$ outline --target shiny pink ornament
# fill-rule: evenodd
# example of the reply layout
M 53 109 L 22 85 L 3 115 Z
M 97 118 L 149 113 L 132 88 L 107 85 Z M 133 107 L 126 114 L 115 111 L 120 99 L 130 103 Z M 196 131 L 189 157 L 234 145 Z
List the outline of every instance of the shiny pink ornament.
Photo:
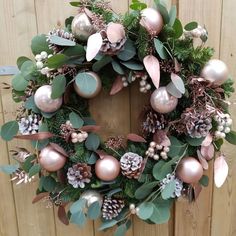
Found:
M 62 103 L 62 98 L 52 99 L 51 96 L 52 90 L 52 86 L 48 85 L 44 85 L 37 89 L 37 90 L 34 96 L 34 101 L 37 107 L 42 111 L 46 113 L 51 113 L 56 111 L 61 107 Z
M 229 72 L 227 66 L 223 61 L 216 59 L 212 59 L 205 65 L 201 73 L 201 76 L 205 79 L 215 84 L 220 85 L 224 83 L 228 78 L 229 76 Z
M 108 156 L 104 156 L 103 158 L 98 160 L 95 165 L 95 172 L 98 178 L 104 181 L 111 181 L 113 180 L 119 175 L 120 171 L 120 164 L 118 160 L 112 156 L 106 155 Z
M 154 91 L 151 96 L 150 102 L 153 109 L 158 112 L 161 113 L 168 113 L 174 110 L 176 107 L 178 103 L 178 99 L 168 93 L 166 87 L 160 87 Z
M 49 145 L 42 149 L 39 155 L 39 164 L 46 170 L 50 172 L 58 171 L 59 170 L 65 165 L 66 161 L 66 157 L 60 153 L 55 150 L 51 145 Z
M 186 183 L 192 184 L 196 183 L 200 180 L 203 175 L 203 168 L 199 161 L 197 160 L 193 157 L 186 157 L 182 159 L 178 165 L 176 172 L 176 176 L 181 180 Z
M 155 36 L 159 34 L 163 27 L 164 23 L 163 24 L 163 19 L 161 15 L 156 9 L 152 8 L 147 8 L 141 11 L 141 18 L 140 23 L 151 35 Z

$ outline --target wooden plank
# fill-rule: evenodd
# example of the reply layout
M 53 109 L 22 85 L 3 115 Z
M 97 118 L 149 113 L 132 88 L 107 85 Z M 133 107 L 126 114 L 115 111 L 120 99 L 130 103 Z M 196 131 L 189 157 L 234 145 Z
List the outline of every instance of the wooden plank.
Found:
M 10 177 L 4 173 L 0 173 L 0 187 L 1 185 L 0 193 L 1 197 L 0 210 L 0 215 L 4 216 L 5 217 L 1 217 L 0 224 L 0 235 L 4 235 L 8 236 L 15 235 L 19 235 L 18 232 L 18 227 L 17 222 L 15 205 L 13 192 L 12 185 L 10 182 Z M 0 165 L 4 165 L 8 164 L 9 161 L 8 156 L 8 150 L 7 146 L 5 142 L 1 141 L 0 144 L 1 155 L 0 160 Z M 1 101 L 0 110 L 0 124 L 1 126 L 4 122 L 4 121 L 1 97 L 0 98 L 0 103 Z M 0 78 L 4 80 L 4 77 Z M 8 223 L 11 222 L 11 224 Z
M 196 203 L 190 204 L 190 206 L 188 202 L 177 202 L 175 210 L 175 236 L 210 235 L 211 219 L 212 190 L 212 181 L 213 177 L 212 170 L 212 165 L 207 174 L 210 179 L 210 183 L 208 188 L 204 189 Z M 206 26 L 209 32 L 209 38 L 208 45 L 215 48 L 215 57 L 218 57 L 219 53 L 220 32 L 221 12 L 221 0 L 212 0 L 207 1 L 201 0 L 197 1 L 191 0 L 180 0 L 179 3 L 179 18 L 185 23 L 196 20 L 201 25 Z
M 226 143 L 223 148 L 223 152 L 224 152 L 227 158 L 227 162 L 229 163 L 229 175 L 226 183 L 220 189 L 214 188 L 212 216 L 212 223 L 211 236 L 220 236 L 222 235 L 233 236 L 236 234 L 236 227 L 235 223 L 236 215 L 235 201 L 236 197 L 236 174 L 235 170 L 236 166 L 235 153 L 235 146 Z M 231 0 L 226 0 L 228 1 L 223 1 L 222 14 L 221 40 L 220 47 L 220 59 L 224 61 L 228 65 L 232 78 L 236 78 L 235 66 L 236 48 L 236 40 L 235 42 L 236 32 L 231 28 L 235 23 L 236 19 L 235 8 L 235 1 Z M 235 107 L 236 93 L 230 100 L 233 104 L 230 109 L 232 117 L 235 119 L 236 115 Z M 235 121 L 233 127 L 235 131 L 236 128 Z
M 1 55 L 6 55 L 1 57 L 1 64 L 5 65 L 7 64 L 14 65 L 17 57 L 21 55 L 31 56 L 30 44 L 30 40 L 37 32 L 35 14 L 34 2 L 30 0 L 26 0 L 12 1 L 5 0 L 1 2 L 2 6 L 0 10 L 1 12 L 1 16 L 4 22 L 1 26 Z M 32 198 L 35 194 L 37 183 L 35 182 L 30 185 L 14 186 L 14 193 L 19 231 L 19 235 L 25 236 L 40 235 L 55 235 L 53 214 L 52 210 L 47 210 L 41 206 L 31 204 Z M 16 106 L 13 102 L 11 96 L 11 90 L 1 91 L 4 116 L 5 121 L 15 119 L 16 111 Z M 8 150 L 13 149 L 17 146 L 24 146 L 26 142 L 15 142 L 8 143 Z M 14 224 L 14 218 L 5 225 L 6 229 L 8 228 L 7 224 L 13 228 L 10 232 L 16 228 Z M 10 83 L 10 78 L 6 77 L 5 82 Z M 9 200 L 13 197 L 9 196 Z M 4 212 L 4 216 L 8 213 Z M 45 227 L 46 224 L 49 227 Z
M 139 133 L 140 131 L 140 125 L 139 116 L 144 106 L 149 104 L 149 100 L 150 94 L 144 94 L 140 93 L 139 88 L 139 82 L 136 82 L 136 84 L 133 84 L 131 88 L 131 131 L 135 133 Z M 135 217 L 134 220 L 134 228 L 133 226 L 135 236 L 147 235 L 152 236 L 161 235 L 163 236 L 172 235 L 174 227 L 173 220 L 173 216 L 171 219 L 168 223 L 160 225 L 149 225 L 140 220 Z M 152 6 L 154 5 L 152 0 L 147 0 L 143 2 L 146 2 L 148 6 Z M 167 1 L 166 2 L 169 8 L 171 4 L 171 0 Z

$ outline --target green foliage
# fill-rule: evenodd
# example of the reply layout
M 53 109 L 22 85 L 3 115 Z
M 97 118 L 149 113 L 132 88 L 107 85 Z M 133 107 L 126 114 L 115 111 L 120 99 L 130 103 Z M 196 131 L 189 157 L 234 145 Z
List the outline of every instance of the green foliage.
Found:
M 1 135 L 2 139 L 6 140 L 4 141 L 9 141 L 13 139 L 16 134 L 17 134 L 19 129 L 19 125 L 18 125 L 17 121 L 10 121 L 6 123 L 1 127 Z
M 198 27 L 198 23 L 194 21 L 195 22 L 191 22 L 185 25 L 184 29 L 187 31 L 191 31 Z
M 140 11 L 146 8 L 147 8 L 147 4 L 144 3 L 139 1 L 140 0 L 132 0 L 132 2 L 130 6 L 130 9 L 137 11 Z
M 93 219 L 91 220 L 96 220 L 101 214 L 101 206 L 99 202 L 95 202 L 91 204 L 88 209 L 88 213 L 86 214 L 88 214 L 88 218 Z
M 203 175 L 199 182 L 202 186 L 207 187 L 209 184 L 209 177 L 205 175 Z
M 65 64 L 66 64 L 66 63 L 69 59 L 70 58 L 63 54 L 57 54 L 52 56 L 48 59 L 47 64 L 47 65 L 49 68 L 53 68 L 55 69 L 59 68 Z
M 136 43 L 138 51 L 138 55 L 141 60 L 147 55 L 149 54 L 151 49 L 152 49 L 152 45 L 150 43 L 150 37 L 147 31 L 144 27 L 140 27 L 139 31 L 138 32 Z
M 31 177 L 39 173 L 41 169 L 41 168 L 40 164 L 36 164 L 32 166 L 29 171 L 29 177 Z
M 34 55 L 39 54 L 43 51 L 45 51 L 49 54 L 53 53 L 52 52 L 52 51 L 48 46 L 48 42 L 46 40 L 46 35 L 42 34 L 40 35 L 38 35 L 33 38 L 31 42 L 31 49 Z
M 226 134 L 226 138 L 225 139 L 230 143 L 234 145 L 236 145 L 236 132 L 234 131 L 229 132 L 231 133 Z
M 12 86 L 15 91 L 25 91 L 26 87 L 27 88 L 29 81 L 28 82 L 20 72 L 19 74 L 17 74 L 13 77 L 12 82 Z
M 4 165 L 0 166 L 0 171 L 4 173 L 9 175 L 14 173 L 19 167 L 19 164 L 18 163 L 14 165 Z
M 88 137 L 85 142 L 85 145 L 88 150 L 92 151 L 96 151 L 98 148 L 100 144 L 100 139 L 98 135 L 93 133 L 90 133 L 88 136 Z
M 156 180 L 155 182 L 145 183 L 138 188 L 135 192 L 135 198 L 138 199 L 143 199 L 147 197 L 153 190 L 157 185 L 158 187 L 158 183 Z
M 176 186 L 175 180 L 170 181 L 168 184 L 166 184 L 164 189 L 162 190 L 161 195 L 164 200 L 171 198 L 175 190 L 175 186 Z
M 84 125 L 84 121 L 82 119 L 77 113 L 73 112 L 72 111 L 69 115 L 69 119 L 73 127 L 74 128 L 78 129 L 82 127 Z
M 154 204 L 151 202 L 145 202 L 141 203 L 138 207 L 139 207 L 139 211 L 138 209 L 137 215 L 140 219 L 145 220 L 149 219 L 153 213 L 154 209 Z
M 232 94 L 233 93 L 235 92 L 234 85 L 233 87 L 234 83 L 233 79 L 230 78 L 221 86 L 224 90 L 224 94 L 228 97 L 230 97 Z
M 53 80 L 52 85 L 52 89 L 51 98 L 53 99 L 60 98 L 63 94 L 65 92 L 66 86 L 66 79 L 64 75 L 60 75 L 56 76 Z

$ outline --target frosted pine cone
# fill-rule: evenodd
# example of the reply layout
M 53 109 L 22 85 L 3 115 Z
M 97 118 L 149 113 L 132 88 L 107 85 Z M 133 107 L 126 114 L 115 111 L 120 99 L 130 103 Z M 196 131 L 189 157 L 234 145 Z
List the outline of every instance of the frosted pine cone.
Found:
M 143 157 L 142 157 L 137 154 L 131 152 L 127 152 L 129 153 L 126 153 L 121 157 L 120 162 L 121 166 L 122 174 L 128 178 L 133 179 L 131 178 L 138 179 L 141 173 L 142 173 L 143 165 Z
M 66 39 L 73 41 L 75 41 L 74 35 L 71 33 L 64 31 L 66 30 L 60 29 L 54 29 L 48 33 L 47 38 L 47 42 L 49 42 L 49 48 L 53 50 L 56 53 L 60 52 L 63 48 L 64 47 L 51 43 L 50 38 L 51 40 L 51 36 L 56 36 Z
M 101 30 L 101 34 L 103 39 L 103 44 L 100 50 L 100 52 L 101 52 L 107 55 L 114 55 L 118 54 L 121 50 L 123 50 L 125 43 L 127 39 L 125 33 L 125 31 L 122 25 L 120 24 L 114 23 L 110 23 L 107 27 L 107 29 L 102 31 Z M 111 30 L 112 31 L 119 30 L 120 35 L 121 37 L 115 42 L 110 40 L 110 39 L 107 34 L 108 30 L 109 26 Z
M 86 183 L 90 183 L 90 180 L 92 176 L 91 169 L 91 167 L 84 163 L 77 163 L 68 169 L 67 176 L 68 182 L 75 188 L 84 188 Z
M 20 118 L 20 121 L 18 122 L 19 126 L 19 130 L 22 135 L 25 135 L 34 134 L 38 132 L 41 119 L 41 116 L 37 114 L 33 114 L 28 116 Z
M 153 134 L 157 131 L 165 128 L 165 123 L 166 123 L 163 115 L 157 113 L 153 110 L 149 109 L 151 110 L 147 111 L 144 117 L 144 120 L 142 124 L 142 130 L 144 134 L 148 135 L 149 133 L 153 133 Z
M 210 116 L 207 112 L 203 111 L 201 112 L 193 110 L 194 111 L 187 111 L 182 114 L 182 118 L 181 123 L 185 124 L 186 130 L 185 132 L 191 137 L 193 138 L 197 138 L 206 137 L 211 129 L 212 127 L 212 120 Z
M 125 205 L 123 200 L 117 198 L 109 197 L 105 196 L 102 207 L 102 217 L 107 220 L 112 220 L 112 219 L 117 217 L 124 207 Z
M 10 151 L 13 156 L 14 159 L 22 163 L 25 162 L 25 161 L 31 154 L 29 151 L 24 148 L 16 148 L 19 150 L 12 150 Z

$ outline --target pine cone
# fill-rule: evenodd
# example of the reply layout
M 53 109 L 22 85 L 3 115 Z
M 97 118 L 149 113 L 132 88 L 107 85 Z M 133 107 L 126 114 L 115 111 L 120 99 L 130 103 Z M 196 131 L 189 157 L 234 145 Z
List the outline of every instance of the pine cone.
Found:
M 66 30 L 60 29 L 54 29 L 48 33 L 47 38 L 47 42 L 49 42 L 49 48 L 53 50 L 56 53 L 60 52 L 65 47 L 62 47 L 62 46 L 51 43 L 50 39 L 52 35 L 53 36 L 56 36 L 66 39 L 73 41 L 75 41 L 74 35 L 71 33 L 64 31 Z
M 195 138 L 199 138 L 206 137 L 211 129 L 212 127 L 212 119 L 209 114 L 208 112 L 202 111 L 203 112 L 196 111 L 194 110 L 190 111 L 186 110 L 182 115 L 181 123 L 184 124 L 185 124 L 185 129 L 186 127 L 185 133 L 189 135 L 190 137 Z
M 24 117 L 20 118 L 20 121 L 18 122 L 19 126 L 19 130 L 22 135 L 25 135 L 34 134 L 38 132 L 40 123 L 41 121 L 41 116 L 38 114 L 31 114 L 31 115 Z
M 27 149 L 19 147 L 19 148 L 16 149 L 18 150 L 10 150 L 10 152 L 13 156 L 14 159 L 22 163 L 24 163 L 26 160 L 31 154 Z
M 138 179 L 140 175 L 142 172 L 144 164 L 143 159 L 142 157 L 134 153 L 130 152 L 128 152 L 123 155 L 120 160 L 122 173 L 125 176 L 130 179 L 135 178 L 133 179 Z
M 12 181 L 17 181 L 16 185 L 18 185 L 22 183 L 26 184 L 31 182 L 35 177 L 36 176 L 29 177 L 29 174 L 25 172 L 25 171 L 21 169 L 17 169 L 13 174 L 13 176 L 11 180 Z
M 153 133 L 153 134 L 157 131 L 165 128 L 166 121 L 163 115 L 155 112 L 154 110 L 150 109 L 145 113 L 144 118 L 144 120 L 142 124 L 142 130 L 143 134 L 147 136 L 149 133 Z
M 85 187 L 85 183 L 89 183 L 92 176 L 91 169 L 91 167 L 84 163 L 78 163 L 69 168 L 67 173 L 68 183 L 70 184 L 75 188 L 83 188 Z
M 103 38 L 103 44 L 100 50 L 100 52 L 105 54 L 108 55 L 115 55 L 119 53 L 120 51 L 124 49 L 124 45 L 127 39 L 126 37 L 115 43 L 111 43 L 108 39 L 107 36 L 106 31 L 102 31 L 101 34 Z
M 112 220 L 112 219 L 117 217 L 124 207 L 125 206 L 124 202 L 125 201 L 117 198 L 111 197 L 109 197 L 105 196 L 102 207 L 102 217 L 107 220 Z

